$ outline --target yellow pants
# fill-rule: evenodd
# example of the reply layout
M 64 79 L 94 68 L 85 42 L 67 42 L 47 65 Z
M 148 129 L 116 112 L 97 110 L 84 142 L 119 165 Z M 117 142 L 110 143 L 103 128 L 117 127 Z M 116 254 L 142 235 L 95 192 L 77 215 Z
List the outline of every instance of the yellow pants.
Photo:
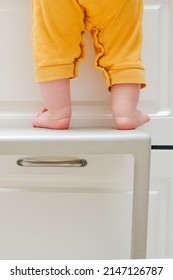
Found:
M 108 88 L 114 84 L 125 83 L 140 83 L 143 88 L 146 84 L 144 67 L 141 60 L 142 32 L 143 0 L 32 0 L 33 18 L 33 50 L 35 66 L 35 76 L 37 82 L 49 81 L 64 78 L 72 78 L 78 76 L 78 66 L 85 55 L 85 47 L 83 41 L 83 35 L 85 30 L 89 30 L 92 36 L 93 40 L 96 59 L 95 60 L 96 67 L 102 71 L 106 81 Z

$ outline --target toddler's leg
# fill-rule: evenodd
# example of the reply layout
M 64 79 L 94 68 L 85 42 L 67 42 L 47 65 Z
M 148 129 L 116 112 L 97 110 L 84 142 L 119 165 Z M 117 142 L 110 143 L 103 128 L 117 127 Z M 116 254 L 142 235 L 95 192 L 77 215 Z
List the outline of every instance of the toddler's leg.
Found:
M 66 78 L 68 79 L 63 79 L 45 82 L 40 83 L 40 87 L 42 96 L 45 104 L 45 107 L 40 114 L 38 114 L 33 122 L 33 127 L 45 128 L 56 129 L 68 129 L 69 127 L 71 115 L 71 108 L 70 87 L 70 79 Z
M 140 91 L 141 85 L 139 84 L 114 84 L 111 88 L 111 101 L 113 118 L 117 129 L 125 130 L 134 129 L 143 125 L 149 121 L 149 116 L 142 112 L 138 110 L 137 111 L 137 107 Z

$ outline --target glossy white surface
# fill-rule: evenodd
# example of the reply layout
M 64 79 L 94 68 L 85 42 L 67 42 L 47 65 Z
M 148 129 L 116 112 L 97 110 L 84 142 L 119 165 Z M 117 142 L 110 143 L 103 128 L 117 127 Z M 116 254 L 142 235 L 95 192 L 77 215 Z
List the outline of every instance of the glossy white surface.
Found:
M 41 132 L 46 130 L 35 129 L 22 131 L 21 128 L 14 131 L 2 130 L 3 137 L 0 137 L 0 154 L 10 155 L 18 153 L 22 154 L 27 152 L 35 155 L 34 157 L 37 161 L 37 154 L 58 156 L 63 155 L 63 156 L 78 153 L 82 155 L 84 153 L 104 155 L 105 154 L 129 154 L 134 156 L 134 169 L 133 192 L 133 202 L 131 218 L 132 222 L 131 249 L 131 258 L 145 258 L 146 256 L 148 215 L 149 180 L 150 162 L 150 149 L 151 145 L 149 136 L 137 130 L 131 131 L 117 131 L 110 129 L 95 129 L 87 128 L 83 129 L 79 128 L 73 130 L 59 131 L 54 131 L 50 130 L 50 135 L 40 135 Z M 100 170 L 100 163 L 94 167 Z M 37 251 L 33 250 L 33 258 L 35 255 Z M 31 167 L 19 167 L 23 169 Z M 84 169 L 84 167 L 78 167 L 78 169 Z M 84 173 L 84 177 L 88 175 L 88 173 Z M 61 258 L 62 258 L 62 255 L 56 255 Z M 42 171 L 44 172 L 44 167 L 42 167 Z M 24 159 L 28 160 L 24 155 Z M 57 184 L 59 184 L 58 180 L 57 176 Z M 51 215 L 49 219 L 53 219 Z M 53 250 L 51 254 L 55 254 Z M 3 161 L 0 163 L 3 165 Z M 78 176 L 78 170 L 76 176 Z

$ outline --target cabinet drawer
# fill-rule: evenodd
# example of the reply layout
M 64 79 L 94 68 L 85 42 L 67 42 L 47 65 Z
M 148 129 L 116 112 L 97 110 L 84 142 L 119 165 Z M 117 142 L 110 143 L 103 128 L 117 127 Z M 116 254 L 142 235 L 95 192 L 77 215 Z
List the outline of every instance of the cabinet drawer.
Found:
M 109 179 L 111 181 L 120 180 L 124 180 L 128 182 L 133 178 L 133 157 L 130 155 L 108 155 L 106 154 L 102 155 L 80 154 L 78 155 L 72 155 L 63 157 L 61 156 L 51 156 L 21 155 L 0 156 L 0 186 L 6 184 L 6 186 L 10 185 L 14 185 L 14 186 L 22 184 L 26 185 L 30 184 L 31 186 L 39 183 L 43 186 L 48 184 L 54 186 L 55 183 L 57 187 L 57 182 L 63 182 L 71 185 L 78 182 L 93 183 L 99 181 L 99 185 L 101 182 L 105 182 Z M 76 162 L 80 160 L 86 164 L 81 165 Z M 58 165 L 59 160 L 62 164 Z
M 16 164 L 19 159 L 23 158 L 27 159 L 32 158 L 39 160 L 59 160 L 66 159 L 58 156 L 49 158 L 32 155 L 9 155 L 0 156 L 0 222 L 1 226 L 0 239 L 0 259 L 104 259 L 129 258 L 130 254 L 132 192 L 129 190 L 130 182 L 133 178 L 133 157 L 126 155 L 102 155 L 81 154 L 77 155 L 70 155 L 66 160 L 86 159 L 87 165 L 83 167 L 23 167 Z M 126 184 L 121 183 L 125 180 Z

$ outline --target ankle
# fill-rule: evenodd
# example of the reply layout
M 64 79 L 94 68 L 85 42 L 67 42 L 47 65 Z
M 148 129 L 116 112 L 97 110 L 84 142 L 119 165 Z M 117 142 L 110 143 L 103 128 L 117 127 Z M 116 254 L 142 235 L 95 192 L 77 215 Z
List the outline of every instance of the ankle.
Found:
M 118 117 L 130 117 L 135 114 L 138 103 L 140 91 L 140 85 L 138 84 L 116 84 L 111 87 L 111 102 L 112 112 L 113 116 Z
M 70 119 L 72 114 L 71 107 L 71 105 L 66 105 L 68 106 L 65 106 L 61 108 L 48 108 L 48 116 L 52 119 L 66 119 L 66 118 Z
M 137 109 L 131 110 L 123 108 L 121 108 L 123 109 L 119 108 L 117 110 L 114 108 L 112 108 L 112 116 L 115 118 L 133 118 L 138 110 Z

